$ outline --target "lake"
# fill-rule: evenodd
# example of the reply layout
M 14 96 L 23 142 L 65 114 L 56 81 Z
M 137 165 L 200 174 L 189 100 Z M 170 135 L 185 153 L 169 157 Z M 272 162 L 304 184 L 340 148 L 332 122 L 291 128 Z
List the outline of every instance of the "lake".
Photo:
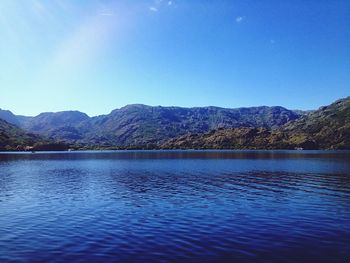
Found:
M 350 151 L 344 151 L 109 151 L 91 152 L 0 153 L 0 261 L 61 262 L 106 262 L 110 261 L 129 262 L 350 262 Z

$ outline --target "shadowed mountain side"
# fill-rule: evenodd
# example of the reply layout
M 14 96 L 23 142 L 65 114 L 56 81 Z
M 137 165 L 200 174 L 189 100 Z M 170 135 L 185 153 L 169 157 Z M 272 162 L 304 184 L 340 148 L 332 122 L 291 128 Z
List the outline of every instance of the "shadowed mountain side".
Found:
M 19 122 L 20 116 L 19 116 L 14 115 L 11 111 L 7 110 L 4 110 L 0 108 L 0 119 L 5 121 L 11 124 L 18 126 L 20 125 L 20 120 Z
M 56 142 L 51 140 L 45 139 L 37 135 L 27 133 L 21 129 L 16 126 L 5 121 L 0 118 L 0 151 L 51 151 L 66 150 L 68 149 L 68 145 L 61 142 Z
M 29 134 L 12 124 L 0 119 L 0 151 L 25 151 L 29 150 L 33 151 L 40 150 L 64 150 L 68 149 L 68 146 L 62 143 L 44 139 L 39 136 L 33 134 Z
M 0 119 L 0 150 L 13 150 L 21 148 L 24 148 L 25 146 L 32 145 L 39 139 L 38 136 L 32 135 L 30 135 L 26 133 L 22 130 L 14 125 Z

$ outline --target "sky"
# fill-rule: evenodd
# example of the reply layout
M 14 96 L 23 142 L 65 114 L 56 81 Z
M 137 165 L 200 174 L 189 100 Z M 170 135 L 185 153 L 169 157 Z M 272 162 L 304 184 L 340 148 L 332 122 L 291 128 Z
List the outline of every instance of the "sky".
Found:
M 314 109 L 350 95 L 350 0 L 268 0 L 264 1 L 254 0 L 119 0 L 0 0 L 0 108 L 10 110 L 16 114 L 33 116 L 41 112 L 71 110 L 83 111 L 91 116 L 104 114 L 128 104 L 140 103 L 152 105 L 194 107 L 199 106 L 244 107 L 265 105 L 269 106 L 278 105 L 291 109 Z

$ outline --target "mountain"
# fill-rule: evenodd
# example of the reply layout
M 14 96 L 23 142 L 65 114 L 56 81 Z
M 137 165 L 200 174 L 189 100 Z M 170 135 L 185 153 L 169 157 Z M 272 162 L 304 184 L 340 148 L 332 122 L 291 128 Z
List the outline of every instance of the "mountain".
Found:
M 18 120 L 19 126 L 25 130 L 48 138 L 69 141 L 73 141 L 78 140 L 82 138 L 81 134 L 83 127 L 82 123 L 91 119 L 89 117 L 87 114 L 77 111 L 64 111 L 62 112 L 52 112 L 42 113 L 37 116 L 33 117 L 22 117 Z
M 24 149 L 24 147 L 33 145 L 38 141 L 38 137 L 37 136 L 28 134 L 19 128 L 14 125 L 7 122 L 1 119 L 0 120 L 0 150 L 9 150 Z
M 4 110 L 0 108 L 0 119 L 4 120 L 9 123 L 12 124 L 19 126 L 20 122 L 19 121 L 19 117 L 15 115 L 10 111 L 8 110 Z
M 339 100 L 328 106 L 323 107 L 285 125 L 277 129 L 257 128 L 245 128 L 219 129 L 203 134 L 190 134 L 174 139 L 172 139 L 162 145 L 163 149 L 292 149 L 296 148 L 313 149 L 350 149 L 350 97 Z
M 289 145 L 284 142 L 285 136 L 283 133 L 279 133 L 274 130 L 265 128 L 230 128 L 228 129 L 221 129 L 215 130 L 202 134 L 189 134 L 170 140 L 162 145 L 161 148 L 166 149 L 271 149 L 278 148 L 279 145 L 281 149 L 290 148 Z M 281 143 L 276 145 L 276 141 Z
M 294 112 L 281 107 L 255 107 L 230 109 L 215 107 L 203 107 L 191 108 L 151 106 L 139 104 L 132 104 L 119 109 L 113 110 L 110 114 L 98 116 L 91 118 L 83 113 L 75 111 L 69 111 L 53 113 L 43 113 L 35 117 L 31 117 L 17 116 L 17 119 L 7 119 L 8 121 L 18 125 L 25 130 L 51 139 L 64 141 L 68 143 L 77 143 L 83 145 L 96 145 L 106 147 L 154 144 L 162 143 L 171 138 L 175 138 L 188 133 L 203 133 L 215 129 L 221 128 L 244 127 L 255 127 L 276 128 L 292 120 L 298 119 L 300 115 Z
M 304 140 L 305 141 L 309 140 L 314 142 L 318 148 L 350 148 L 350 97 L 341 99 L 331 104 L 331 105 L 322 107 L 316 111 L 312 112 L 305 116 L 295 121 L 285 125 L 283 128 L 284 132 L 291 134 L 300 134 L 299 142 Z
M 230 109 L 215 107 L 201 107 L 191 108 L 151 106 L 139 104 L 128 105 L 122 108 L 114 110 L 110 114 L 92 117 L 77 111 L 68 111 L 52 113 L 43 113 L 33 117 L 17 116 L 8 111 L 0 110 L 0 117 L 7 121 L 1 120 L 1 136 L 0 147 L 7 149 L 23 145 L 40 145 L 39 149 L 51 149 L 61 147 L 62 142 L 72 144 L 76 148 L 106 148 L 123 147 L 130 148 L 137 147 L 173 149 L 173 148 L 196 149 L 204 148 L 223 149 L 292 149 L 296 148 L 313 149 L 350 149 L 350 97 L 338 101 L 328 106 L 322 107 L 315 111 L 298 113 L 281 107 L 255 107 Z M 59 145 L 54 145 L 59 141 Z
M 214 107 L 188 108 L 172 107 L 154 107 L 137 104 L 135 105 L 129 105 L 113 111 L 108 115 L 96 117 L 90 121 L 86 138 L 91 142 L 118 145 L 141 145 L 149 143 L 156 144 L 167 140 L 190 132 L 201 133 L 214 129 L 220 128 L 237 127 L 277 127 L 286 123 L 291 120 L 297 119 L 300 116 L 293 112 L 281 107 L 255 107 L 249 108 L 229 109 Z
M 14 125 L 9 123 L 2 119 L 0 119 L 0 151 L 18 151 L 16 150 L 25 151 L 29 150 L 34 151 L 56 151 L 67 150 L 70 146 L 64 143 L 46 139 L 34 134 L 27 133 L 23 130 Z
M 309 115 L 307 114 L 314 112 L 314 110 L 294 110 L 292 111 L 301 116 Z

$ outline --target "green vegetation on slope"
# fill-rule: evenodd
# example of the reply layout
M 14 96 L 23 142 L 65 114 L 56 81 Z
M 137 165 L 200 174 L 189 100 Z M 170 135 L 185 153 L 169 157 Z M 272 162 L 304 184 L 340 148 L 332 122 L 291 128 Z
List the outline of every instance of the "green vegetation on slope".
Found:
M 33 151 L 56 150 L 68 150 L 68 145 L 60 142 L 55 142 L 50 140 L 46 140 L 36 135 L 26 133 L 26 132 L 12 124 L 0 119 L 0 151 L 22 151 L 29 150 Z
M 222 129 L 214 130 L 204 134 L 189 134 L 176 139 L 172 139 L 162 145 L 162 149 L 292 149 L 296 148 L 311 149 L 350 149 L 350 97 L 337 101 L 329 106 L 323 107 L 316 111 L 310 113 L 297 120 L 291 122 L 278 129 L 254 128 L 244 128 Z
M 281 126 L 291 120 L 297 119 L 301 116 L 294 112 L 281 107 L 259 107 L 228 109 L 216 107 L 183 108 L 179 107 L 155 107 L 137 104 L 135 105 L 129 105 L 113 111 L 109 114 L 90 118 L 85 114 L 80 112 L 72 111 L 52 113 L 43 113 L 35 117 L 28 117 L 20 116 L 16 120 L 7 112 L 3 112 L 5 116 L 10 116 L 8 122 L 12 121 L 19 124 L 26 131 L 53 139 L 81 145 L 90 145 L 100 147 L 128 147 L 132 145 L 158 144 L 167 141 L 168 139 L 178 137 L 187 133 L 202 133 L 207 132 L 213 129 L 223 128 L 244 127 L 259 127 L 272 128 Z
M 130 105 L 113 111 L 109 114 L 91 118 L 80 112 L 72 112 L 44 113 L 34 117 L 17 116 L 3 111 L 2 116 L 8 117 L 12 121 L 20 123 L 25 131 L 4 121 L 0 122 L 0 150 L 24 149 L 27 145 L 39 150 L 60 150 L 68 148 L 68 143 L 72 149 L 180 149 L 292 149 L 296 148 L 313 149 L 350 149 L 350 97 L 338 101 L 328 106 L 301 116 L 281 107 L 259 107 L 232 109 L 226 109 L 215 107 L 189 108 L 169 107 L 154 107 L 143 105 Z M 38 135 L 28 134 L 24 131 L 34 132 Z
M 328 106 L 321 107 L 320 109 L 309 114 L 293 122 L 289 123 L 283 127 L 283 131 L 291 135 L 293 140 L 297 142 L 311 140 L 315 142 L 317 148 L 326 149 L 350 149 L 350 97 L 341 99 Z
M 0 150 L 9 150 L 24 149 L 24 147 L 34 145 L 35 143 L 38 139 L 38 137 L 34 135 L 26 134 L 25 132 L 14 125 L 10 124 L 9 123 L 5 121 L 0 119 Z

